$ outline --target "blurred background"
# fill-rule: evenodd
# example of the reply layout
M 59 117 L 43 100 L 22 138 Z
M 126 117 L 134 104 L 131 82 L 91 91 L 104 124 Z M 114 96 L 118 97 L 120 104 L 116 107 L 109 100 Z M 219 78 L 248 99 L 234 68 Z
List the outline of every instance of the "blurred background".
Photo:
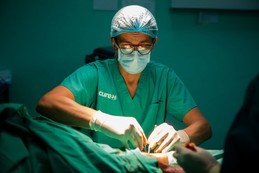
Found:
M 8 102 L 21 103 L 28 107 L 30 114 L 36 114 L 35 107 L 40 97 L 58 84 L 68 75 L 85 63 L 85 56 L 92 53 L 95 48 L 110 46 L 110 40 L 109 36 L 111 20 L 116 11 L 123 6 L 131 3 L 146 6 L 151 10 L 157 20 L 159 31 L 158 41 L 151 55 L 152 60 L 165 64 L 172 68 L 184 82 L 198 104 L 199 108 L 210 122 L 213 129 L 213 137 L 200 146 L 213 149 L 222 149 L 226 133 L 230 126 L 243 101 L 245 91 L 250 81 L 259 71 L 259 10 L 231 10 L 186 8 L 172 8 L 171 0 L 136 1 L 110 0 L 25 0 L 0 0 L 0 75 L 8 80 Z M 176 127 L 180 128 L 181 124 L 177 122 Z M 168 117 L 168 121 L 175 121 Z

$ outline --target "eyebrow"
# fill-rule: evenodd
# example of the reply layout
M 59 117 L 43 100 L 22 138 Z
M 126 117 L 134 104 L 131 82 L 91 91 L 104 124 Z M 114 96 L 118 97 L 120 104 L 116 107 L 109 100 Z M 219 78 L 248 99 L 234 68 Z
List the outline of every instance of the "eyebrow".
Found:
M 154 42 L 154 38 L 151 38 L 151 42 L 150 43 L 149 39 L 144 40 L 139 43 L 139 44 L 144 43 L 149 43 L 153 44 Z M 124 42 L 132 44 L 131 42 L 122 38 L 123 39 L 119 38 L 120 42 Z M 118 38 L 116 37 L 114 37 L 115 42 L 118 44 Z

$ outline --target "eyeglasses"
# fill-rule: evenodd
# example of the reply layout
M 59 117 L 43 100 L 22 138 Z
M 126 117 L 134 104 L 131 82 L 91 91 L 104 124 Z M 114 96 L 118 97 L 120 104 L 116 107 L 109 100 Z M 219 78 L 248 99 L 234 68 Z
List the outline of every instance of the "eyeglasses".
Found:
M 134 50 L 137 50 L 141 55 L 145 55 L 151 52 L 152 48 L 153 48 L 153 44 L 148 44 L 136 45 L 136 46 L 129 44 L 120 44 L 120 46 L 117 42 L 117 40 L 118 39 L 114 38 L 116 46 L 118 47 L 123 54 L 127 55 L 131 54 Z

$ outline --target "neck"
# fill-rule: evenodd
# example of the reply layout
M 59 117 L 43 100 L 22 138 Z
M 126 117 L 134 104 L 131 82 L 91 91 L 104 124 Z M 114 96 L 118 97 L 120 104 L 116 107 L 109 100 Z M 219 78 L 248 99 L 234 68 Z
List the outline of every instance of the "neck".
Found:
M 134 98 L 134 96 L 135 96 L 138 85 L 138 82 L 141 75 L 141 73 L 134 74 L 130 74 L 127 72 L 119 65 L 119 68 L 120 72 L 124 79 L 126 85 L 128 89 L 129 93 L 132 98 Z
M 121 65 L 119 65 L 119 69 L 122 76 L 123 76 L 124 80 L 127 85 L 132 85 L 137 84 L 141 75 L 141 73 L 133 74 L 131 74 L 125 71 Z

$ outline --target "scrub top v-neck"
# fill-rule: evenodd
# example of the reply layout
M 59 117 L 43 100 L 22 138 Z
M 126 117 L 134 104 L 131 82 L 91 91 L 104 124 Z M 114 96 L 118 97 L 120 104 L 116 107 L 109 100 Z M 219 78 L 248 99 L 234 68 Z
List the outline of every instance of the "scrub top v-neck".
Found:
M 83 66 L 67 77 L 61 84 L 71 90 L 75 97 L 76 102 L 78 103 L 115 116 L 128 116 L 135 117 L 136 119 L 142 127 L 147 137 L 148 137 L 156 125 L 163 123 L 167 114 L 174 116 L 181 121 L 184 115 L 191 109 L 196 106 L 196 104 L 189 92 L 173 70 L 163 65 L 154 62 L 150 62 L 141 74 L 135 96 L 131 97 L 123 78 L 118 69 L 118 63 L 116 59 L 108 59 L 110 60 L 98 61 Z M 97 132 L 94 137 L 94 140 L 99 143 L 103 143 L 108 144 L 113 147 L 121 147 L 121 143 L 117 140 L 109 137 L 101 133 Z

